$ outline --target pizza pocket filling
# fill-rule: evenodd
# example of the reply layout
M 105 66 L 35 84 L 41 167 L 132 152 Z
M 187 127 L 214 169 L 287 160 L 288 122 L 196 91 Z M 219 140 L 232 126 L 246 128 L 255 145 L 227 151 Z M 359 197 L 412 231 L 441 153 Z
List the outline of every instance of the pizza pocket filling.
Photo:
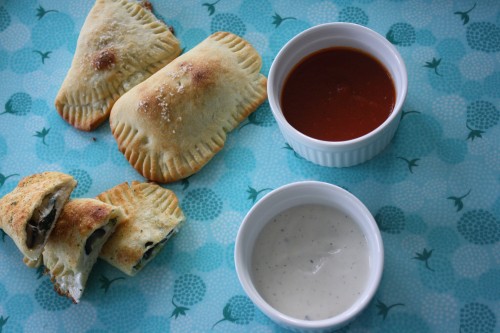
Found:
M 56 218 L 59 214 L 65 201 L 66 200 L 61 200 L 63 196 L 63 190 L 59 190 L 54 194 L 49 194 L 45 196 L 40 206 L 35 209 L 25 228 L 26 232 L 26 246 L 30 249 L 42 246 L 46 242 L 49 232 L 53 228 Z
M 74 199 L 67 203 L 43 251 L 43 263 L 52 280 L 56 291 L 60 294 L 69 298 L 78 303 L 85 288 L 86 282 L 103 246 L 114 231 L 116 226 L 123 217 L 123 212 L 121 208 L 110 205 L 94 199 Z
M 165 238 L 164 238 L 159 242 L 155 243 L 151 241 L 146 242 L 145 247 L 147 249 L 142 256 L 142 258 L 133 267 L 133 271 L 137 271 L 141 270 L 144 266 L 158 254 L 165 244 L 174 234 L 178 232 L 178 227 L 170 231 Z
M 37 262 L 63 208 L 76 185 L 76 181 L 69 175 L 57 172 L 46 172 L 28 176 L 22 179 L 14 190 L 0 199 L 0 225 L 6 234 L 12 238 L 16 245 L 26 258 L 26 260 Z

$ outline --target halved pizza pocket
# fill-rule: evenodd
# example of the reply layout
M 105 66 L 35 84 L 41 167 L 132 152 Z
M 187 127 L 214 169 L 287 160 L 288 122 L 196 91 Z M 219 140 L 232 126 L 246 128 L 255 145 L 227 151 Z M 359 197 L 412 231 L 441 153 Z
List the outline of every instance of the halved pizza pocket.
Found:
M 134 275 L 155 257 L 170 237 L 177 233 L 185 218 L 175 194 L 169 190 L 152 183 L 131 182 L 133 184 L 123 183 L 101 194 L 97 198 L 102 201 L 123 208 L 126 216 L 118 225 L 115 231 L 101 250 L 100 257 L 112 265 L 129 275 Z
M 97 259 L 102 247 L 114 231 L 117 225 L 124 216 L 122 209 L 95 199 L 75 199 L 70 201 L 65 205 L 61 215 L 43 251 L 43 264 L 49 274 L 57 292 L 62 295 L 66 296 L 78 303 L 85 287 L 88 276 Z
M 77 184 L 72 176 L 58 172 L 44 172 L 37 174 L 33 174 L 22 179 L 14 190 L 0 199 L 0 226 L 6 234 L 11 237 L 19 249 L 27 259 L 34 261 L 38 260 L 47 241 L 65 204 L 69 198 L 71 193 Z
M 225 144 L 226 134 L 235 128 L 266 99 L 266 78 L 259 73 L 261 66 L 261 58 L 252 46 L 242 38 L 227 32 L 217 32 L 186 53 L 177 58 L 146 80 L 133 88 L 121 97 L 113 106 L 110 117 L 111 129 L 121 151 L 135 169 L 148 179 L 162 183 L 172 182 L 187 177 L 201 169 Z
M 160 69 L 181 53 L 179 42 L 164 23 L 158 20 L 150 10 L 139 2 L 127 0 L 97 0 L 87 17 L 81 30 L 73 60 L 71 66 L 55 100 L 55 106 L 60 115 L 70 124 L 78 129 L 88 131 L 92 130 L 108 118 L 112 106 L 117 99 L 131 88 L 141 82 Z

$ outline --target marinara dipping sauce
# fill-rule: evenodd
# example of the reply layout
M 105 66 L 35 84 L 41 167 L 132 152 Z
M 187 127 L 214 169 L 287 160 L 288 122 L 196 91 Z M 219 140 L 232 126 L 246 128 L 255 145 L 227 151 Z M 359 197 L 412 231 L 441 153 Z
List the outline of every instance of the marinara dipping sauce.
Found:
M 364 52 L 356 49 L 345 47 L 333 47 L 320 50 L 306 57 L 293 68 L 285 81 L 281 96 L 281 106 L 285 119 L 296 129 L 306 135 L 323 141 L 344 141 L 360 137 L 370 132 L 379 126 L 388 118 L 394 107 L 396 96 L 394 84 L 388 71 L 378 60 Z

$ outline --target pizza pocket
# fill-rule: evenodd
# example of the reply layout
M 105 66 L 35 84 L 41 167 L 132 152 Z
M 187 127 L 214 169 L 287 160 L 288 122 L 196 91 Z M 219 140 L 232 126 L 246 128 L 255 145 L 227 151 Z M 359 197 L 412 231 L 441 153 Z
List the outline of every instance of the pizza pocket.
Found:
M 227 32 L 217 32 L 186 53 L 177 58 L 146 80 L 133 88 L 121 97 L 113 106 L 110 117 L 111 129 L 120 150 L 136 170 L 148 179 L 162 183 L 172 182 L 187 177 L 201 169 L 224 145 L 227 133 L 235 128 L 266 99 L 266 78 L 259 73 L 261 66 L 261 58 L 252 46 L 240 37 Z
M 157 19 L 147 6 L 142 7 L 140 2 L 125 0 L 97 0 L 88 15 L 79 36 L 75 53 L 71 66 L 55 100 L 56 109 L 62 117 L 75 128 L 86 131 L 91 131 L 108 118 L 112 106 L 117 99 L 131 88 L 141 82 L 160 69 L 179 55 L 181 51 L 179 42 L 164 23 Z
M 19 249 L 27 259 L 35 261 L 38 260 L 60 214 L 71 193 L 77 184 L 72 176 L 58 172 L 44 172 L 37 174 L 33 174 L 22 179 L 14 190 L 0 199 L 0 226 L 6 234 L 11 237 Z
M 95 199 L 75 199 L 70 201 L 65 205 L 60 217 L 43 251 L 43 263 L 54 284 L 55 289 L 59 294 L 69 297 L 73 302 L 78 303 L 84 290 L 88 276 L 97 259 L 103 245 L 115 229 L 123 215 L 122 209 Z
M 151 183 L 131 182 L 133 184 L 123 183 L 99 195 L 98 199 L 110 204 L 123 208 L 126 217 L 118 224 L 116 230 L 106 243 L 100 253 L 100 257 L 125 273 L 132 276 L 142 269 L 148 262 L 152 260 L 165 244 L 170 237 L 176 233 L 185 219 L 175 194 L 171 191 Z

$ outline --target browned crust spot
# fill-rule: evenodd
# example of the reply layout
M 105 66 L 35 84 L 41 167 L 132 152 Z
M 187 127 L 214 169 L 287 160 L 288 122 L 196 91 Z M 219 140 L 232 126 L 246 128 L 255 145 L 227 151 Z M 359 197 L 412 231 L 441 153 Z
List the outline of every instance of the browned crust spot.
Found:
M 115 51 L 111 48 L 109 49 L 105 49 L 101 51 L 93 58 L 92 63 L 93 68 L 97 71 L 101 71 L 110 69 L 116 64 L 116 60 Z
M 153 7 L 150 1 L 146 0 L 142 0 L 144 1 L 141 1 L 140 5 L 144 8 L 150 11 L 151 12 L 153 12 Z

